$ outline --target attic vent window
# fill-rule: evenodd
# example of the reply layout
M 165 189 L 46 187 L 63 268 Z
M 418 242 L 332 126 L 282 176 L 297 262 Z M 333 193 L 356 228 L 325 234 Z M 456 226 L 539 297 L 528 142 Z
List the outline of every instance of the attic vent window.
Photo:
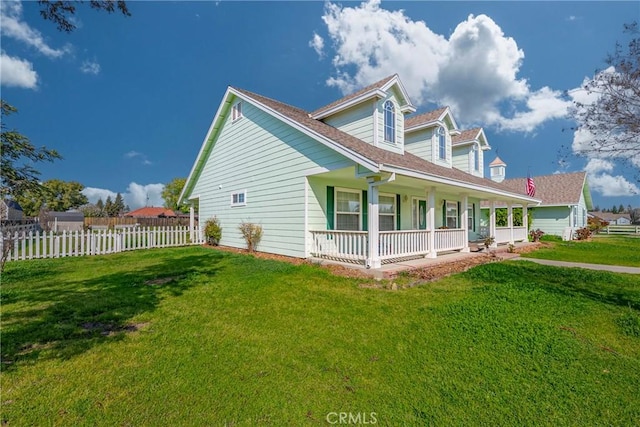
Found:
M 384 141 L 395 144 L 395 108 L 393 102 L 389 101 L 384 102 Z
M 232 106 L 232 120 L 235 121 L 243 117 L 242 112 L 242 102 L 238 102 Z

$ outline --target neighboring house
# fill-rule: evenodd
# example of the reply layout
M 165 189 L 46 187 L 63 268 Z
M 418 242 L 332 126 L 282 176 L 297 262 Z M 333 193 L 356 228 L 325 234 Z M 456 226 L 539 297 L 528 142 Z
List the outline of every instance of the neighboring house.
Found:
M 181 195 L 181 201 L 198 205 L 202 227 L 206 219 L 217 215 L 223 230 L 221 244 L 234 247 L 247 247 L 237 227 L 243 220 L 263 225 L 263 235 L 258 250 L 296 257 L 325 257 L 363 263 L 372 268 L 379 268 L 382 262 L 414 256 L 436 257 L 437 253 L 454 250 L 469 251 L 469 241 L 479 238 L 480 201 L 488 199 L 511 204 L 537 205 L 539 200 L 483 177 L 483 152 L 490 148 L 482 129 L 459 130 L 449 108 L 404 118 L 416 111 L 398 77 L 394 75 L 312 112 L 306 111 L 233 86 L 227 89 L 206 135 Z M 509 227 L 497 230 L 493 221 L 492 229 L 502 242 L 527 239 L 526 227 Z
M 560 236 L 571 236 L 568 231 L 587 226 L 587 211 L 592 208 L 592 200 L 585 172 L 575 172 L 577 173 L 556 174 L 532 177 L 535 184 L 535 197 L 541 200 L 541 204 L 533 209 L 530 229 L 539 229 L 548 234 Z M 497 158 L 490 166 L 492 170 L 497 168 L 501 169 L 492 174 L 493 179 L 503 179 L 502 183 L 514 191 L 526 194 L 526 184 L 527 178 L 521 178 L 504 179 L 505 171 L 506 164 Z
M 607 212 L 594 211 L 589 213 L 590 216 L 596 217 L 603 221 L 607 222 L 611 225 L 631 225 L 631 219 L 629 214 L 624 213 L 620 214 L 616 214 Z
M 54 232 L 71 231 L 82 231 L 84 228 L 84 215 L 81 211 L 70 211 L 63 212 L 51 211 L 44 213 L 49 230 Z M 41 222 L 42 224 L 43 218 L 42 217 Z
M 0 220 L 5 221 L 22 221 L 24 218 L 23 210 L 19 203 L 13 200 L 8 199 L 0 200 Z
M 142 218 L 174 218 L 178 216 L 176 214 L 173 210 L 162 207 L 144 207 L 124 214 L 125 217 Z

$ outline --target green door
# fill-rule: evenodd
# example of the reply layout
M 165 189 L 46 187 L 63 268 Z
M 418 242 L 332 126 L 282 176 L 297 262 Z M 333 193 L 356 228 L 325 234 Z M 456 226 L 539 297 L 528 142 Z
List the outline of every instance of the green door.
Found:
M 426 200 L 419 200 L 418 203 L 418 229 L 423 230 L 427 229 L 426 218 Z

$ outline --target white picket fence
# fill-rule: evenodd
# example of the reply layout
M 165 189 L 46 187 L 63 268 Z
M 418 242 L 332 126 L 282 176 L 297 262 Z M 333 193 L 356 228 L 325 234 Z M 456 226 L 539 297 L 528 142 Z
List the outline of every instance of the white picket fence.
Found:
M 46 258 L 108 254 L 140 249 L 146 249 L 194 245 L 203 243 L 198 232 L 194 233 L 195 239 L 191 240 L 189 227 L 179 226 L 172 227 L 140 228 L 123 229 L 115 231 L 111 230 L 85 231 L 65 231 L 61 233 L 33 231 L 12 233 L 7 236 L 0 233 L 0 250 L 6 244 L 12 245 L 11 249 L 7 256 L 7 261 Z

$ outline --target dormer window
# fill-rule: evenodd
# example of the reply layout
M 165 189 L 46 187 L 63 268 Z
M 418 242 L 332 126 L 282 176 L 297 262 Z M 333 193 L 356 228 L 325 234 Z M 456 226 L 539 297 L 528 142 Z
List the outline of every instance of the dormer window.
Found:
M 479 150 L 477 145 L 473 145 L 473 149 L 472 154 L 474 158 L 473 159 L 474 170 L 478 172 L 480 171 L 480 159 Z
M 395 107 L 392 101 L 386 101 L 384 104 L 384 141 L 395 144 Z
M 439 159 L 444 160 L 446 160 L 446 132 L 445 128 L 441 126 L 442 127 L 439 127 L 437 131 L 438 143 L 438 153 Z

